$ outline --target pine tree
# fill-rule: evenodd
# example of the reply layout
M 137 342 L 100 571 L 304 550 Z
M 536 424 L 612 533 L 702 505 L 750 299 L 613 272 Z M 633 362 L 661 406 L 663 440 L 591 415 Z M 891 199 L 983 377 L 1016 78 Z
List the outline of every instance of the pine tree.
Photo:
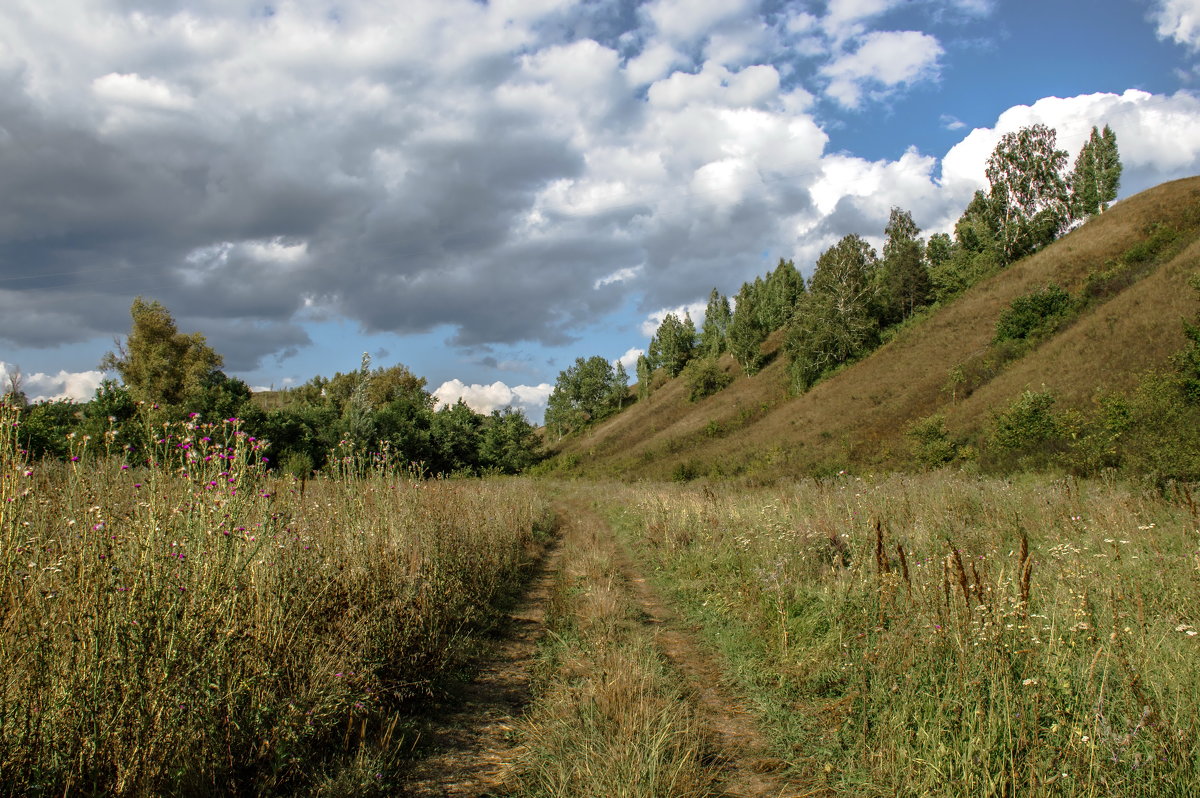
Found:
M 705 318 L 700 336 L 699 350 L 702 356 L 715 358 L 727 350 L 727 334 L 732 315 L 728 298 L 720 294 L 714 286 L 711 292 L 706 309 Z

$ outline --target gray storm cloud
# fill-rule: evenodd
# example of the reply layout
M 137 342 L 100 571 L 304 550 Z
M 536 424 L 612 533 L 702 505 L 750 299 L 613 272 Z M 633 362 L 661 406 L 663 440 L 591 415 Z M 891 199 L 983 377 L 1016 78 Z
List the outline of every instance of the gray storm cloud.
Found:
M 450 324 L 455 345 L 470 347 L 531 341 L 557 346 L 634 297 L 645 313 L 693 302 L 712 285 L 731 286 L 762 271 L 761 252 L 792 253 L 805 264 L 843 233 L 881 230 L 891 204 L 907 206 L 925 227 L 947 226 L 978 184 L 987 131 L 971 133 L 944 164 L 918 153 L 880 163 L 829 152 L 815 104 L 873 101 L 916 82 L 936 79 L 943 50 L 929 33 L 870 29 L 890 2 L 832 2 L 824 18 L 759 0 L 572 2 L 568 0 L 410 0 L 402 17 L 386 4 L 352 0 L 336 5 L 298 0 L 271 7 L 235 0 L 194 3 L 141 0 L 9 0 L 0 11 L 0 339 L 15 345 L 44 347 L 123 332 L 131 297 L 140 294 L 164 301 L 186 329 L 204 329 L 234 371 L 309 345 L 305 321 L 342 316 L 370 331 L 415 333 Z M 1174 97 L 1099 95 L 1065 100 L 1042 115 L 1073 120 L 1108 109 L 1164 135 L 1196 125 L 1196 100 L 1182 93 Z M 1167 166 L 1131 151 L 1126 176 L 1195 171 L 1196 151 Z M 915 42 L 899 78 L 880 70 L 888 48 Z M 985 14 L 986 3 L 947 0 L 942 5 Z

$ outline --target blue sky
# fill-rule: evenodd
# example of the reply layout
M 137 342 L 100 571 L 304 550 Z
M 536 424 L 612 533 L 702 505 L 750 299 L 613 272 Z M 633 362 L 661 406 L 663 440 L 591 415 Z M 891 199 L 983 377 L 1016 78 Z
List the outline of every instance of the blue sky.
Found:
M 21 370 L 31 395 L 88 397 L 101 376 L 94 366 L 128 326 L 128 307 L 137 294 L 165 302 L 184 331 L 201 331 L 226 358 L 226 370 L 257 386 L 281 387 L 356 367 L 364 350 L 380 365 L 406 364 L 446 400 L 463 396 L 480 411 L 513 403 L 537 420 L 557 373 L 581 355 L 632 359 L 664 312 L 700 304 L 714 285 L 726 294 L 787 256 L 807 272 L 820 252 L 851 231 L 878 241 L 891 206 L 907 208 L 927 231 L 948 230 L 983 179 L 983 163 L 1000 135 L 1036 121 L 1052 125 L 1072 158 L 1093 125 L 1114 127 L 1126 166 L 1122 195 L 1200 171 L 1200 0 L 992 2 L 988 0 L 490 0 L 255 0 L 7 0 L 0 16 L 0 364 Z

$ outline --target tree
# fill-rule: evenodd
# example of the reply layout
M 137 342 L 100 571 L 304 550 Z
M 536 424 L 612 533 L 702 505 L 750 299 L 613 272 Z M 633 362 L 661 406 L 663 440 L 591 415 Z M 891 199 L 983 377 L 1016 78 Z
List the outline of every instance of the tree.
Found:
M 748 376 L 755 374 L 761 368 L 762 362 L 761 346 L 769 333 L 761 323 L 757 312 L 754 285 L 750 283 L 744 283 L 737 296 L 728 332 L 728 340 L 729 350 Z
M 132 328 L 123 346 L 118 343 L 118 352 L 108 352 L 99 364 L 102 370 L 117 372 L 135 400 L 180 409 L 210 382 L 223 364 L 223 358 L 208 345 L 201 333 L 184 334 L 179 332 L 170 313 L 157 301 L 147 302 L 139 295 L 131 306 Z
M 1053 241 L 1071 219 L 1066 181 L 1061 174 L 1066 163 L 1067 153 L 1056 148 L 1056 132 L 1040 123 L 1003 136 L 987 161 L 986 175 L 991 186 L 989 200 L 995 220 L 1000 252 L 1004 263 L 1009 263 L 1027 255 Z
M 804 280 L 792 261 L 781 258 L 775 270 L 771 272 L 759 289 L 756 281 L 759 321 L 766 330 L 771 331 L 784 327 L 790 319 L 798 301 L 805 292 Z
M 678 376 L 693 356 L 696 348 L 696 330 L 688 313 L 682 321 L 672 313 L 668 313 L 659 326 L 656 337 L 662 366 L 672 378 Z
M 883 257 L 879 270 L 880 287 L 884 324 L 896 323 L 908 317 L 918 308 L 926 304 L 931 296 L 932 286 L 929 273 L 924 261 L 925 243 L 919 236 L 920 231 L 909 212 L 893 206 L 885 230 L 886 240 L 883 250 Z
M 637 389 L 637 398 L 640 400 L 648 399 L 652 390 L 653 371 L 650 367 L 650 362 L 644 354 L 638 357 L 636 365 Z
M 483 468 L 499 470 L 504 473 L 519 473 L 539 460 L 539 447 L 536 430 L 519 410 L 508 407 L 501 410 L 496 410 L 484 421 L 480 444 L 480 463 Z
M 628 389 L 623 367 L 616 369 L 604 357 L 594 356 L 586 359 L 577 358 L 574 364 L 560 373 L 548 401 L 545 419 L 546 427 L 557 435 L 561 436 L 612 413 L 618 409 Z
M 6 389 L 0 397 L 0 401 L 21 408 L 28 406 L 28 399 L 23 388 L 24 378 L 21 368 L 18 364 L 12 364 L 6 371 L 4 380 Z
M 796 309 L 784 345 L 795 387 L 805 391 L 826 371 L 863 353 L 877 342 L 879 329 L 878 282 L 876 275 L 878 261 L 875 251 L 859 236 L 849 234 L 819 257 L 806 295 Z
M 460 398 L 455 404 L 443 406 L 432 417 L 431 432 L 436 452 L 433 470 L 438 473 L 474 473 L 478 470 L 480 450 L 480 435 L 484 420 Z
M 1083 146 L 1075 162 L 1073 171 L 1068 181 L 1071 191 L 1071 211 L 1077 219 L 1103 212 L 1117 196 L 1122 170 L 1115 134 L 1107 124 L 1102 133 L 1093 126 L 1089 139 Z
M 727 349 L 727 335 L 732 316 L 732 312 L 727 297 L 722 296 L 714 286 L 711 292 L 706 309 L 705 318 L 700 336 L 699 349 L 702 356 L 713 358 L 717 357 Z

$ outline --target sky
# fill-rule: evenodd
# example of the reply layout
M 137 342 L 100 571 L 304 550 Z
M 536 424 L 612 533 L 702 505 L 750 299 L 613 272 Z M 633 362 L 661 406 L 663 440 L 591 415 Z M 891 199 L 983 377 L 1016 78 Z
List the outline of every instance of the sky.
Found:
M 817 256 L 844 235 L 857 232 L 879 246 L 890 208 L 908 209 L 926 233 L 950 230 L 984 177 L 985 161 L 1001 135 L 1037 121 L 1054 127 L 1072 161 L 1094 124 L 1114 128 L 1125 168 L 1120 196 L 1200 172 L 1200 0 L 1020 0 L 155 0 L 5 0 L 0 6 L 0 370 L 20 370 L 30 397 L 88 399 L 102 377 L 97 362 L 129 328 L 129 306 L 136 295 L 163 302 L 184 332 L 200 331 L 225 359 L 225 371 L 258 388 L 280 388 L 357 368 L 365 351 L 377 366 L 406 365 L 445 402 L 461 397 L 482 413 L 511 404 L 538 421 L 557 374 L 581 356 L 633 362 L 666 311 L 690 308 L 698 324 L 710 289 L 729 294 L 787 257 L 808 275 Z

